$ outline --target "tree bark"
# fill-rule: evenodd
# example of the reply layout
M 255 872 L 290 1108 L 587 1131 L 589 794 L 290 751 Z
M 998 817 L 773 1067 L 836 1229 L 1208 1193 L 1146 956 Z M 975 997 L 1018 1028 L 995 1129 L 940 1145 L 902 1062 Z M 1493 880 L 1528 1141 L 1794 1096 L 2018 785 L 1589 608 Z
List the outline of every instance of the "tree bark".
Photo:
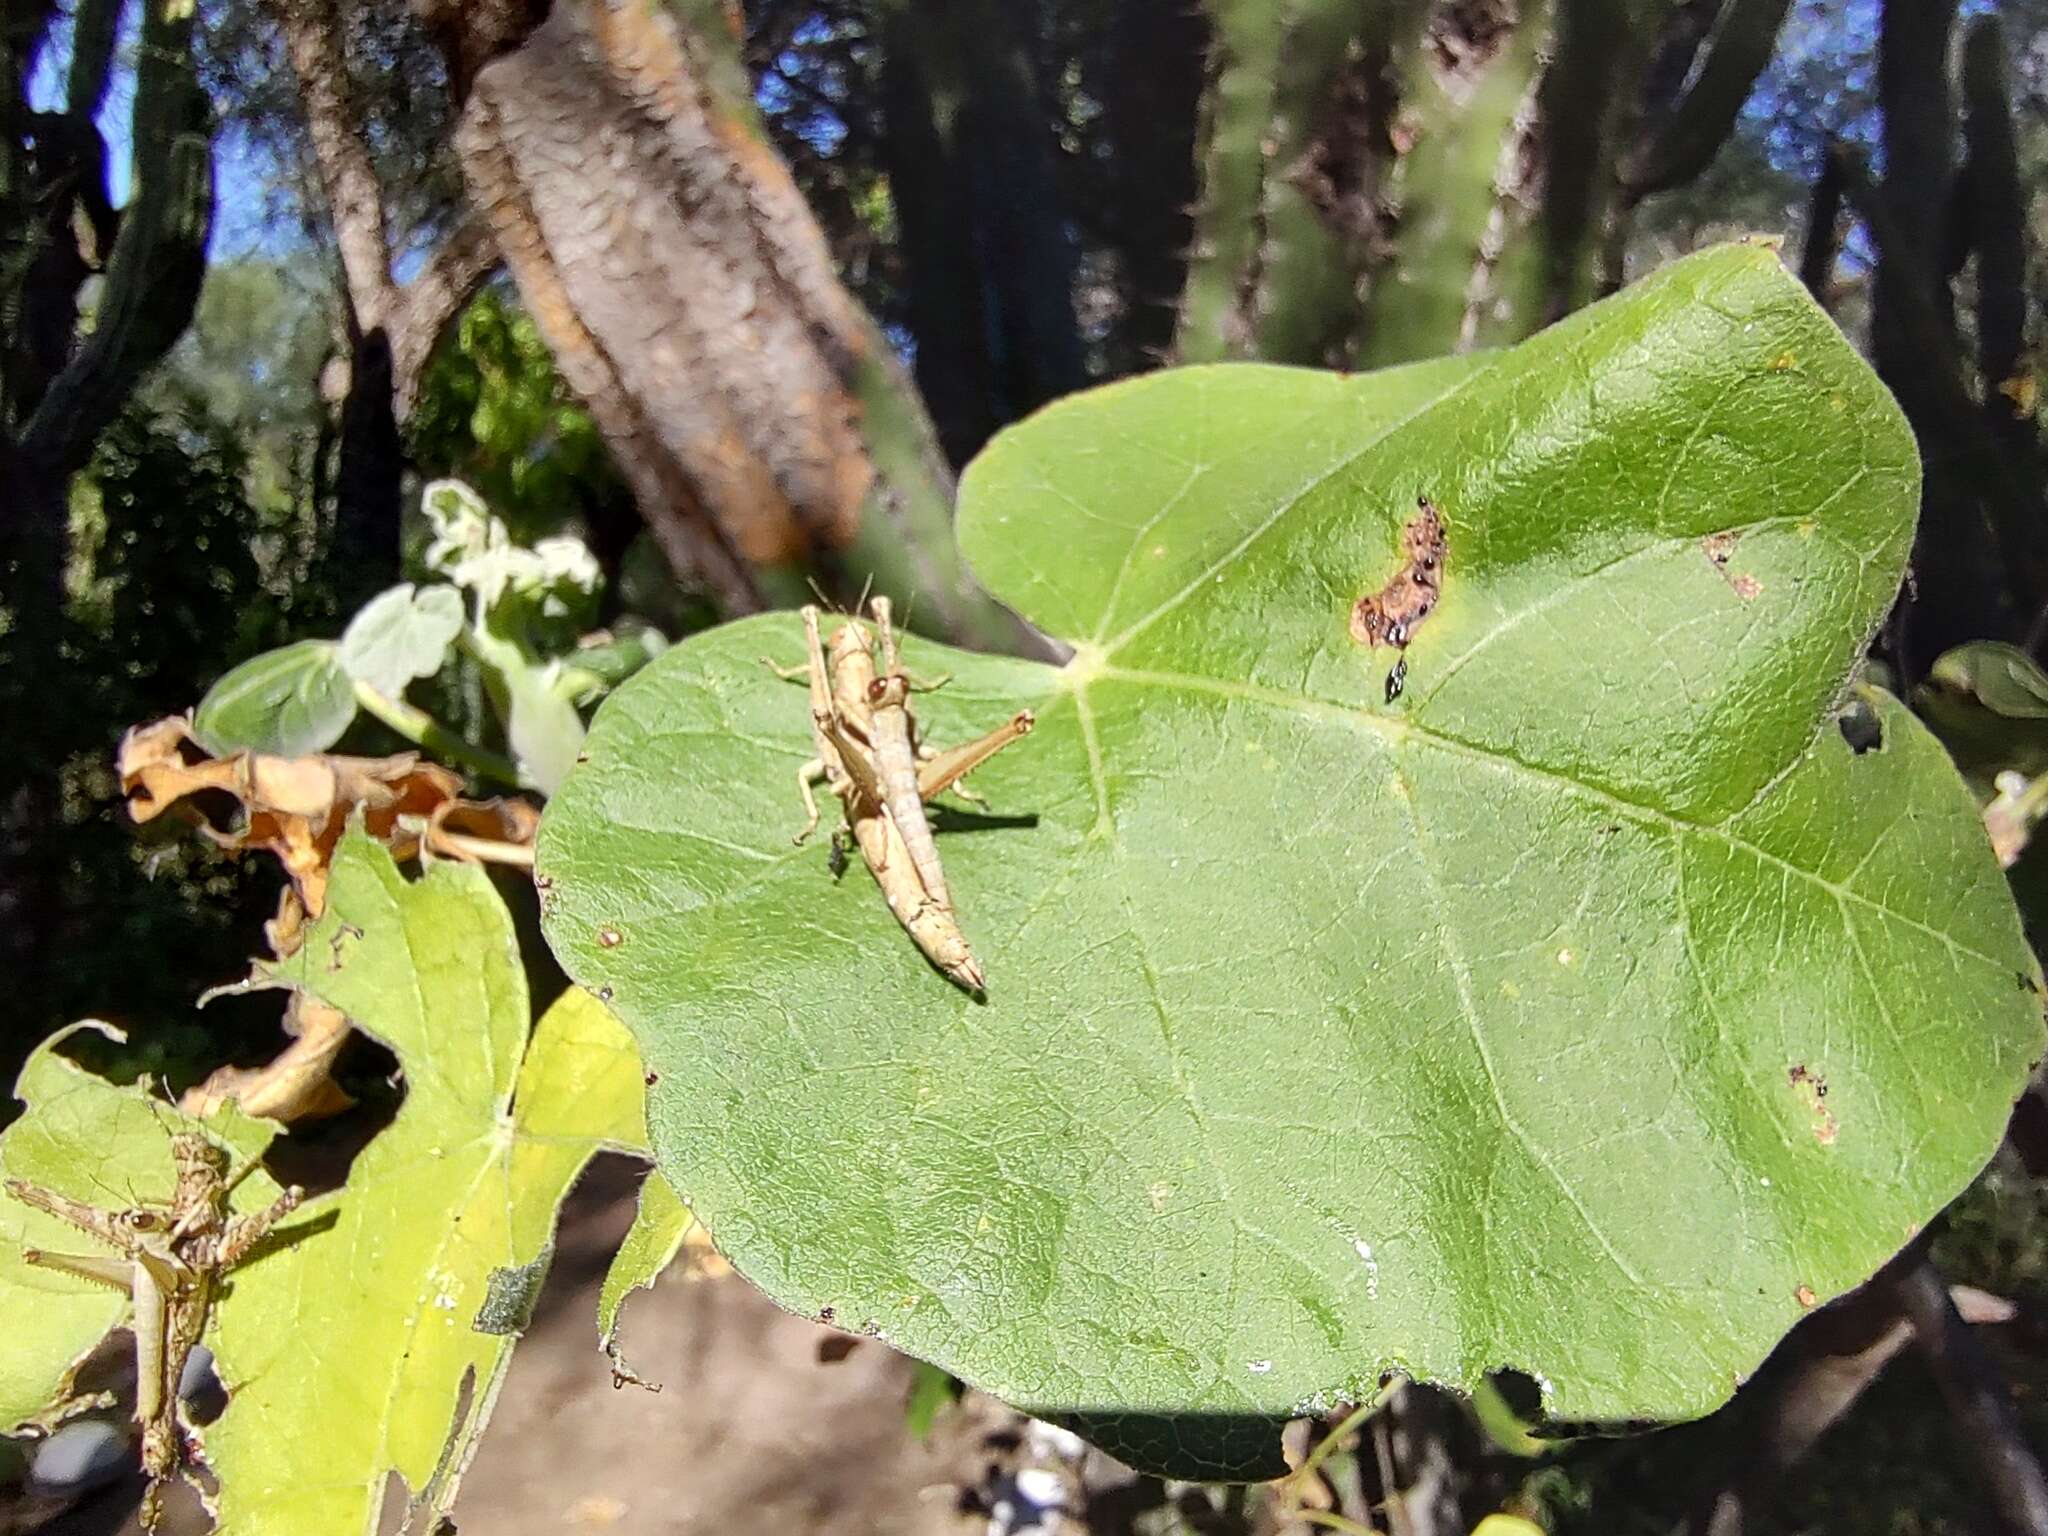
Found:
M 326 202 L 355 327 L 364 336 L 384 326 L 397 303 L 397 285 L 391 273 L 385 200 L 370 154 L 365 118 L 358 107 L 345 56 L 343 21 L 337 0 L 270 0 L 269 10 L 285 41 L 287 57 L 296 79 L 316 169 Z
M 735 95 L 733 40 L 685 25 L 668 9 L 561 1 L 543 25 L 479 70 L 456 139 L 473 202 L 485 218 L 565 378 L 590 409 L 671 564 L 703 581 L 731 612 L 797 593 L 805 572 L 847 592 L 871 576 L 889 591 L 921 593 L 917 609 L 939 630 L 993 644 L 1019 642 L 1019 626 L 967 582 L 951 539 L 951 477 L 921 406 L 880 333 L 838 281 L 822 236 L 785 166 L 766 143 L 743 85 Z
M 338 441 L 333 535 L 322 561 L 344 613 L 400 579 L 403 448 L 401 429 L 416 400 L 420 378 L 442 331 L 498 262 L 495 244 L 483 222 L 472 219 L 455 228 L 411 282 L 401 285 L 393 276 L 386 199 L 370 154 L 367 124 L 348 70 L 341 8 L 334 0 L 268 0 L 296 80 L 317 176 L 327 206 L 342 270 L 350 344 L 349 379 Z

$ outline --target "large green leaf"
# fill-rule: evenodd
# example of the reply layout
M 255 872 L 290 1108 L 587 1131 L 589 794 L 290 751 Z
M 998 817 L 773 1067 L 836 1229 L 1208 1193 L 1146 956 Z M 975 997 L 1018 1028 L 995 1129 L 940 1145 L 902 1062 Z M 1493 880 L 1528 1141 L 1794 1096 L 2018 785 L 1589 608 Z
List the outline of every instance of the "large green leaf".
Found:
M 1504 1365 L 1534 1374 L 1553 1413 L 1587 1420 L 1694 1415 L 1721 1402 L 1806 1306 L 1854 1286 L 1972 1177 L 1992 1149 L 2042 1036 L 2036 971 L 1966 793 L 1935 743 L 1895 701 L 1874 700 L 1883 746 L 1858 754 L 1830 721 L 1854 657 L 1893 594 L 1907 553 L 1918 477 L 1910 434 L 1881 386 L 1765 248 L 1701 254 L 1509 352 L 1354 378 L 1253 367 L 1169 371 L 1063 402 L 998 437 L 964 478 L 960 536 L 982 582 L 1077 651 L 1064 669 L 912 645 L 907 664 L 956 681 L 917 702 L 929 739 L 948 745 L 1029 705 L 1040 727 L 976 776 L 996 815 L 942 817 L 940 847 L 990 994 L 977 1004 L 921 962 L 863 873 L 833 881 L 823 847 L 792 848 L 795 767 L 810 754 L 804 694 L 760 665 L 801 656 L 795 618 L 769 615 L 694 638 L 662 656 L 601 708 L 579 767 L 547 810 L 538 855 L 548 935 L 571 974 L 609 999 L 660 1076 L 648 1109 L 659 1165 L 735 1266 L 789 1307 L 876 1332 L 1017 1403 L 1090 1415 L 1275 1416 L 1370 1393 L 1388 1369 L 1465 1387 Z M 1387 660 L 1349 638 L 1351 605 L 1389 580 L 1419 495 L 1440 507 L 1450 542 L 1441 604 L 1413 639 L 1406 692 L 1386 701 Z

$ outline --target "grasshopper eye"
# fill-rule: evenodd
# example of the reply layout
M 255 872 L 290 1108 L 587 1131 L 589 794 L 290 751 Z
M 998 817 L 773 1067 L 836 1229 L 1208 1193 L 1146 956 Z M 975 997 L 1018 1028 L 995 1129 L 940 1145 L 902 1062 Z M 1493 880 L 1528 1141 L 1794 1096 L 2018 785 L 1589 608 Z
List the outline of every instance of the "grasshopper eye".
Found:
M 870 703 L 877 703 L 882 701 L 886 693 L 887 685 L 885 679 L 877 678 L 869 683 L 867 691 Z
M 166 1225 L 166 1218 L 160 1213 L 148 1210 L 136 1209 L 123 1213 L 123 1219 L 127 1226 L 138 1232 L 150 1232 L 160 1230 Z

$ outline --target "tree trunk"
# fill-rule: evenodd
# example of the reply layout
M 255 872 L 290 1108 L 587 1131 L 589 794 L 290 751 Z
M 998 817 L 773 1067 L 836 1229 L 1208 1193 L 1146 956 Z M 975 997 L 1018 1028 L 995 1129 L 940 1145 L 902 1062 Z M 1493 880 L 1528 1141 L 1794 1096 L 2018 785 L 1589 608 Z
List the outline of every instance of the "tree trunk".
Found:
M 1024 8 L 1001 0 L 882 0 L 880 38 L 884 58 L 882 95 L 891 190 L 899 217 L 918 383 L 950 462 L 963 465 L 997 428 L 1085 382 L 1073 305 L 1074 251 L 1065 233 Z
M 481 222 L 459 225 L 412 281 L 402 285 L 394 278 L 384 195 L 370 154 L 368 129 L 346 63 L 341 9 L 335 0 L 268 0 L 297 84 L 317 176 L 323 190 L 341 264 L 350 343 L 349 378 L 339 434 L 333 535 L 322 555 L 323 575 L 344 614 L 400 579 L 404 452 L 400 429 L 415 401 L 420 378 L 441 331 L 497 263 L 497 252 Z M 457 75 L 474 62 L 462 55 L 449 66 Z M 497 10 L 477 19 L 479 29 Z
M 884 338 L 838 281 L 822 237 L 785 166 L 767 144 L 744 86 L 734 87 L 733 39 L 684 25 L 670 9 L 563 2 L 529 36 L 479 69 L 456 138 L 468 185 L 566 379 L 591 410 L 642 510 L 677 570 L 704 582 L 732 612 L 797 595 L 807 571 L 847 594 L 871 577 L 887 591 L 920 593 L 918 611 L 938 630 L 992 644 L 1018 643 L 1020 627 L 966 580 L 951 538 L 951 477 L 923 410 Z
M 24 149 L 26 64 L 55 14 L 52 5 L 8 6 L 1 21 L 8 136 L 0 151 L 0 207 L 29 238 L 0 258 L 1 370 L 0 479 L 7 505 L 0 535 L 10 626 L 0 641 L 0 714 L 11 735 L 0 786 L 0 952 L 18 1012 L 41 1027 L 50 968 L 63 963 L 55 938 L 65 918 L 61 775 L 70 756 L 105 744 L 73 739 L 65 632 L 70 482 L 138 381 L 182 333 L 196 304 L 213 204 L 208 103 L 193 71 L 191 7 L 176 0 L 148 0 L 143 12 L 132 116 L 132 194 L 116 217 L 95 177 L 105 159 L 92 118 L 102 107 L 113 36 L 113 7 L 90 0 L 78 6 L 67 106 L 36 131 L 47 140 L 60 125 L 73 152 L 29 158 Z M 77 329 L 77 290 L 59 291 L 60 281 L 79 283 L 97 266 L 105 273 L 90 331 Z M 82 226 L 98 232 L 91 260 L 76 247 Z

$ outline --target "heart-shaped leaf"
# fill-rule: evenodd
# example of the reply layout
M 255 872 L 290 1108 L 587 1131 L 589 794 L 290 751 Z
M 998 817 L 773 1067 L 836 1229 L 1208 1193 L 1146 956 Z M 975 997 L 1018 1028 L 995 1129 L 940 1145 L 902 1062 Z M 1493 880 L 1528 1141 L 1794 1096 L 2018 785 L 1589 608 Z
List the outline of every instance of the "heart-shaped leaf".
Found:
M 1594 1419 L 1689 1416 L 1718 1405 L 1804 1309 L 1861 1281 L 1982 1166 L 2042 1039 L 2037 973 L 1967 794 L 1935 743 L 1894 700 L 1872 698 L 1882 745 L 1858 753 L 1830 721 L 1852 661 L 1895 591 L 1910 539 L 1918 471 L 1908 430 L 1875 378 L 1762 247 L 1701 254 L 1507 352 L 1355 378 L 1245 366 L 1162 373 L 1062 402 L 997 438 L 962 483 L 961 541 L 987 586 L 1076 650 L 1064 669 L 911 645 L 907 665 L 955 681 L 915 702 L 928 740 L 947 747 L 1030 706 L 1039 729 L 975 775 L 991 813 L 941 815 L 938 844 L 989 991 L 979 1004 L 925 965 L 859 870 L 834 882 L 824 848 L 793 849 L 796 767 L 811 754 L 804 694 L 760 665 L 801 659 L 796 619 L 770 615 L 697 637 L 662 656 L 601 708 L 579 767 L 547 810 L 538 855 L 548 935 L 572 975 L 610 1000 L 660 1077 L 648 1110 L 660 1167 L 735 1266 L 787 1306 L 877 1333 L 1021 1405 L 1093 1415 L 1276 1416 L 1370 1396 L 1387 1370 L 1466 1387 L 1497 1366 L 1532 1372 L 1556 1415 Z M 1392 652 L 1352 638 L 1360 598 L 1417 607 L 1396 579 L 1424 496 L 1444 528 L 1441 598 L 1411 632 L 1404 691 L 1389 699 Z
M 357 706 L 352 679 L 332 641 L 306 640 L 258 655 L 232 669 L 213 685 L 194 712 L 193 734 L 211 753 L 222 757 L 243 749 L 287 758 L 325 751 L 339 740 L 355 717 Z
M 391 699 L 398 699 L 413 680 L 433 675 L 440 667 L 465 622 L 462 594 L 456 587 L 438 584 L 416 588 L 412 583 L 401 583 L 372 598 L 352 619 L 339 642 L 339 659 L 346 672 Z

